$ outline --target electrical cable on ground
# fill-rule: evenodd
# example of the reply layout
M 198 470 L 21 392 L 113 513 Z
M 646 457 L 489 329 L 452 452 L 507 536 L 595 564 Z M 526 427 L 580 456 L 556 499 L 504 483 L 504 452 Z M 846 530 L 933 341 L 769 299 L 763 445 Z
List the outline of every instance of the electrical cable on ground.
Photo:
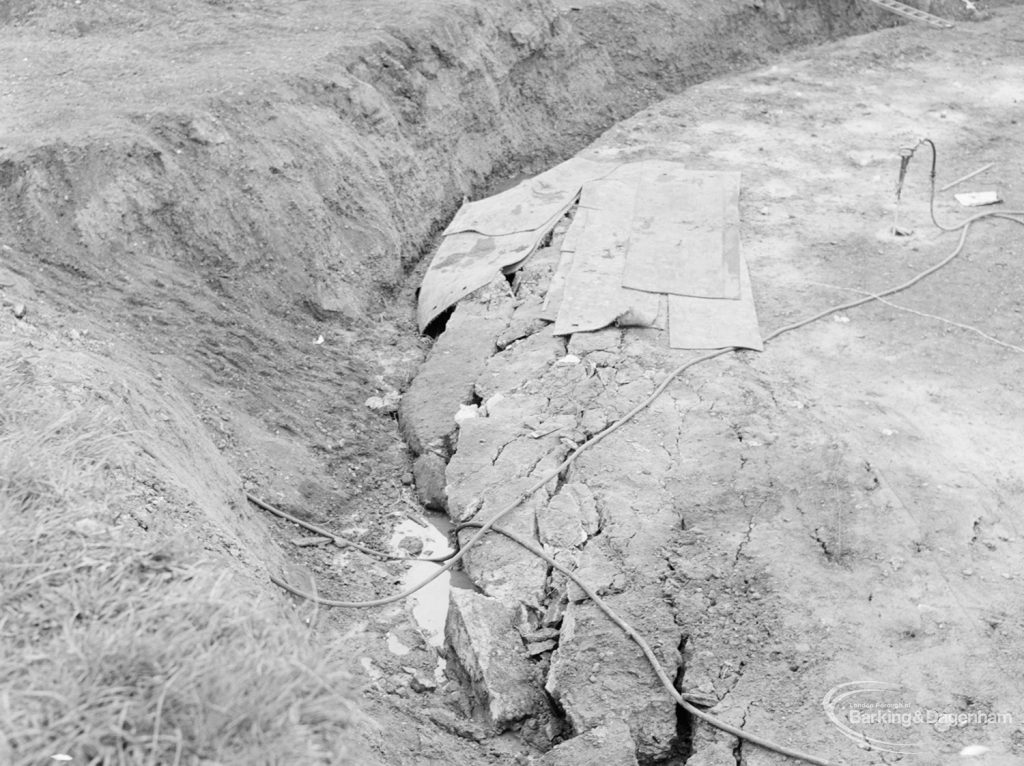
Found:
M 835 290 L 854 293 L 866 296 L 872 296 L 879 302 L 897 310 L 905 312 L 944 323 L 957 328 L 969 331 L 990 342 L 1024 354 L 1024 347 L 1003 341 L 987 334 L 973 326 L 954 321 L 942 316 L 925 312 L 895 303 L 885 298 L 879 297 L 868 291 L 808 280 L 807 283 Z
M 694 706 L 675 686 L 664 669 L 650 645 L 630 624 L 623 619 L 598 595 L 596 591 L 585 583 L 573 572 L 555 560 L 553 556 L 515 533 L 498 526 L 492 526 L 491 531 L 502 534 L 530 552 L 573 581 L 607 617 L 637 644 L 654 670 L 659 680 L 671 697 L 691 715 L 701 719 L 718 729 L 751 743 L 785 756 L 820 766 L 833 766 L 830 761 L 792 749 L 726 723 Z M 459 527 L 482 527 L 481 522 L 465 522 Z
M 328 539 L 336 546 L 342 548 L 350 547 L 370 555 L 386 560 L 417 562 L 442 563 L 454 556 L 454 552 L 435 557 L 417 557 L 405 555 L 390 554 L 363 545 L 347 538 L 339 536 L 323 527 L 303 520 L 276 507 L 246 492 L 246 497 L 249 502 L 270 513 L 304 528 L 309 531 Z
M 618 627 L 622 629 L 638 644 L 663 684 L 677 702 L 689 713 L 717 728 L 743 740 L 780 754 L 820 766 L 832 766 L 831 762 L 816 756 L 795 751 L 728 724 L 696 708 L 680 695 L 646 642 L 630 625 L 619 617 L 586 585 L 539 550 L 496 526 L 499 522 L 547 484 L 556 479 L 582 455 L 622 427 L 648 407 L 686 370 L 710 360 L 741 349 L 723 348 L 688 361 L 673 369 L 649 396 L 612 424 L 575 450 L 561 463 L 516 497 L 487 522 L 474 522 L 464 526 L 479 526 L 477 532 L 433 573 L 419 583 L 391 596 L 365 601 L 345 601 L 324 598 L 299 590 L 273 574 L 270 581 L 289 592 L 323 606 L 343 608 L 366 608 L 386 605 L 405 599 L 450 570 L 490 531 L 497 531 L 509 537 L 572 578 Z M 934 213 L 936 152 L 934 144 L 927 138 L 920 143 L 928 143 L 932 150 L 930 213 L 934 224 L 945 232 L 961 231 L 955 250 L 939 262 L 897 286 L 828 308 L 809 317 L 777 329 L 763 338 L 765 343 L 827 317 L 906 290 L 948 265 L 961 253 L 972 224 L 987 218 L 1000 218 L 1024 225 L 1024 211 L 990 211 L 977 214 L 950 228 L 939 224 Z M 306 524 L 289 515 L 283 516 L 336 541 L 336 536 L 329 532 Z M 265 508 L 265 504 L 249 496 L 250 500 Z M 361 550 L 378 553 L 360 546 Z
M 704 362 L 741 349 L 730 347 L 717 350 L 688 361 L 671 371 L 649 396 L 604 430 L 585 443 L 506 505 L 454 554 L 449 557 L 440 568 L 422 581 L 398 593 L 378 599 L 362 601 L 345 601 L 314 597 L 310 599 L 322 605 L 340 608 L 367 608 L 386 605 L 403 600 L 416 592 L 454 567 L 465 555 L 493 526 L 568 468 L 586 451 L 592 448 L 630 421 L 657 399 L 672 382 L 687 370 Z M 984 218 L 998 217 L 1024 224 L 1023 220 L 1011 216 L 1017 215 L 1024 216 L 1024 211 L 979 213 L 947 231 L 962 230 L 958 244 L 952 253 L 941 261 L 898 286 L 826 309 L 812 316 L 775 330 L 764 338 L 765 343 L 823 318 L 906 290 L 945 266 L 961 253 L 970 225 Z M 325 529 L 302 521 L 274 508 L 280 516 L 333 540 L 342 539 Z M 271 574 L 272 582 L 297 596 L 304 597 L 310 596 Z M 354 547 L 374 555 L 387 555 L 354 543 Z M 249 496 L 252 501 L 269 511 L 267 505 Z

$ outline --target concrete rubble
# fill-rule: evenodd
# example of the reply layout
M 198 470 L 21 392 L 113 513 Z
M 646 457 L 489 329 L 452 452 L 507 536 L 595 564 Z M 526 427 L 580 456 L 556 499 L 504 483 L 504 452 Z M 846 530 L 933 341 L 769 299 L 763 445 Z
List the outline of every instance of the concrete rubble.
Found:
M 1020 577 L 1005 547 L 1021 539 L 1008 515 L 1019 495 L 1020 454 L 989 445 L 1016 442 L 1004 419 L 1019 388 L 1014 356 L 877 305 L 773 339 L 769 354 L 732 353 L 687 370 L 625 426 L 605 436 L 502 521 L 577 574 L 649 642 L 676 689 L 702 698 L 701 707 L 730 724 L 800 750 L 842 761 L 854 747 L 821 711 L 828 688 L 861 677 L 884 678 L 937 701 L 969 693 L 989 709 L 1015 705 L 1020 693 L 999 667 L 1019 665 L 1019 644 L 1004 615 L 1012 613 L 1012 591 L 995 586 Z M 752 75 L 680 100 L 671 111 L 643 115 L 602 142 L 639 155 L 663 150 L 670 138 L 685 156 L 719 168 L 743 164 L 745 199 L 744 251 L 763 288 L 757 303 L 767 328 L 783 327 L 843 299 L 820 286 L 886 287 L 949 255 L 950 239 L 921 238 L 902 244 L 865 235 L 889 226 L 890 216 L 876 205 L 844 213 L 851 192 L 876 201 L 881 160 L 871 160 L 872 171 L 837 184 L 834 168 L 813 165 L 802 147 L 746 130 L 751 102 L 824 153 L 849 140 L 851 151 L 874 151 L 891 137 L 892 113 L 884 104 L 897 73 L 882 65 L 867 73 L 864 135 L 844 129 L 848 107 L 823 97 L 866 62 L 859 46 L 836 45 L 827 72 L 811 60 Z M 512 280 L 514 299 L 501 283 L 461 302 L 452 317 L 491 305 L 501 316 L 485 354 L 455 384 L 463 398 L 432 417 L 445 428 L 445 504 L 453 521 L 490 519 L 567 456 L 649 397 L 671 371 L 701 355 L 667 349 L 660 329 L 611 327 L 558 340 L 537 317 L 553 269 L 541 251 Z M 536 684 L 566 728 L 548 742 L 547 763 L 616 762 L 591 733 L 617 729 L 638 765 L 776 763 L 779 757 L 696 721 L 675 705 L 634 643 L 601 612 L 583 590 L 504 538 L 491 534 L 464 562 L 467 575 L 508 612 Z M 913 299 L 938 307 L 957 295 L 956 313 L 986 321 L 977 306 L 1000 295 L 989 275 L 964 258 L 957 268 L 913 287 Z M 917 98 L 919 76 L 941 84 L 931 48 L 892 37 L 883 41 L 908 59 L 903 94 Z M 959 160 L 950 177 L 980 164 L 953 122 L 941 138 Z M 929 763 L 963 745 L 951 732 L 914 731 L 929 748 Z M 989 732 L 1011 762 L 1020 757 L 1020 736 L 1009 728 Z M 916 120 L 939 109 L 952 92 L 921 93 Z M 970 247 L 998 253 L 1005 235 L 993 229 L 989 240 L 980 228 Z M 986 603 L 991 636 L 979 637 L 977 612 L 963 613 L 962 603 Z M 808 111 L 776 109 L 783 85 Z M 455 426 L 455 414 L 465 404 L 476 405 L 475 415 Z M 1006 116 L 992 113 L 989 126 L 1005 133 Z M 1008 318 L 1018 307 L 1003 295 L 999 304 Z M 981 640 L 996 660 L 977 655 Z M 915 215 L 927 222 L 924 200 Z M 917 129 L 909 116 L 900 129 Z
M 453 589 L 445 633 L 450 665 L 471 690 L 474 710 L 497 730 L 502 731 L 529 716 L 536 716 L 546 709 L 547 701 L 537 687 L 537 675 L 534 665 L 530 662 L 514 627 L 514 611 L 497 600 L 465 589 Z
M 637 766 L 634 743 L 628 727 L 620 722 L 596 727 L 572 739 L 553 748 L 536 762 L 536 766 L 591 766 L 596 763 L 605 766 Z
M 638 345 L 634 332 L 614 328 L 557 339 L 536 316 L 555 264 L 549 253 L 558 245 L 556 240 L 520 271 L 515 300 L 504 285 L 492 284 L 458 303 L 425 369 L 402 400 L 401 425 L 417 457 L 417 481 L 421 494 L 440 500 L 437 477 L 421 467 L 430 459 L 438 466 L 446 457 L 444 503 L 454 523 L 489 521 L 561 463 L 571 450 L 591 438 L 653 390 L 653 372 L 644 366 L 645 343 Z M 467 553 L 463 568 L 486 595 L 458 592 L 452 597 L 447 634 L 449 651 L 478 708 L 495 727 L 508 727 L 521 718 L 546 714 L 550 698 L 580 742 L 570 738 L 559 750 L 572 763 L 604 736 L 610 763 L 658 763 L 681 752 L 676 709 L 635 644 L 593 607 L 577 586 L 509 539 L 492 533 Z M 650 555 L 678 523 L 655 477 L 658 463 L 668 460 L 664 449 L 652 456 L 647 445 L 613 445 L 613 449 L 554 479 L 503 518 L 501 525 L 550 552 L 645 629 L 671 673 L 679 666 L 679 633 L 670 610 L 661 604 L 659 579 L 665 564 Z M 677 419 L 673 404 L 671 413 L 661 413 L 662 425 L 672 430 Z M 477 404 L 473 417 L 455 416 L 467 404 Z M 458 532 L 463 545 L 477 530 L 471 527 Z M 630 560 L 640 549 L 637 543 L 651 544 L 639 560 Z M 653 608 L 647 594 L 656 593 Z

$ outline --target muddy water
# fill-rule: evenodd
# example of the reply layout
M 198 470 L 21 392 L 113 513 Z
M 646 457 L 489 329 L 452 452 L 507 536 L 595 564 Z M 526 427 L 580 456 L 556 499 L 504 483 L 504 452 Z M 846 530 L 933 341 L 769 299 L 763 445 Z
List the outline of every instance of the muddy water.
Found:
M 443 573 L 409 598 L 408 603 L 412 617 L 429 645 L 439 649 L 444 645 L 444 628 L 449 606 L 449 595 L 452 588 L 478 589 L 460 567 L 451 571 Z M 451 521 L 442 514 L 424 514 L 425 524 L 408 519 L 396 525 L 389 543 L 395 552 L 402 552 L 401 543 L 412 537 L 423 546 L 419 558 L 435 558 L 454 553 L 448 537 L 452 527 Z M 401 580 L 401 589 L 408 588 L 425 580 L 436 572 L 443 564 L 427 561 L 411 561 Z M 396 644 L 397 639 L 389 639 L 389 648 L 396 654 L 402 654 L 402 648 Z

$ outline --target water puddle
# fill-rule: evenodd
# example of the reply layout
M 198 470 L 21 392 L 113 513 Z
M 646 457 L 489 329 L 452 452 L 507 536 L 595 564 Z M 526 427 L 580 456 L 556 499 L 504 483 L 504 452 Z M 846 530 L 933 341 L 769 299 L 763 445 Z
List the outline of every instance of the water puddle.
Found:
M 446 572 L 408 598 L 408 602 L 413 618 L 430 645 L 439 648 L 444 645 L 444 627 L 448 610 L 450 589 L 454 587 L 475 589 L 475 586 L 465 573 L 458 569 L 453 572 Z M 448 532 L 452 526 L 450 520 L 442 514 L 424 514 L 427 525 L 423 526 L 410 519 L 403 520 L 395 527 L 389 544 L 397 553 L 406 552 L 399 544 L 407 538 L 414 538 L 422 543 L 422 551 L 417 555 L 423 557 L 436 557 L 454 552 L 448 541 Z M 419 583 L 437 571 L 441 564 L 421 561 L 409 562 L 401 583 L 403 589 Z

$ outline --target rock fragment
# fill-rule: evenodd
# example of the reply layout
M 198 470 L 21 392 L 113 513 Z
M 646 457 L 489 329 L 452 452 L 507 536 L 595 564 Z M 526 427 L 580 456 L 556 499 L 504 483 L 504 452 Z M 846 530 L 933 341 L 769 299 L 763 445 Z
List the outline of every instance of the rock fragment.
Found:
M 594 499 L 592 495 L 584 484 L 572 483 L 563 486 L 546 504 L 538 509 L 537 518 L 540 541 L 557 548 L 568 548 L 580 546 L 593 534 L 598 530 L 599 520 Z
M 445 632 L 450 668 L 469 689 L 474 705 L 474 712 L 480 714 L 498 730 L 505 730 L 517 721 L 546 712 L 547 703 L 540 689 L 534 665 L 529 662 L 514 624 L 514 611 L 497 600 L 465 589 L 452 589 Z
M 496 347 L 496 338 L 506 327 L 513 308 L 505 280 L 500 277 L 502 285 L 485 287 L 471 298 L 466 298 L 458 304 L 426 361 L 410 387 L 403 396 L 399 410 L 399 421 L 403 437 L 417 456 L 430 449 L 443 451 L 446 456 L 452 451 L 454 436 L 457 429 L 455 417 L 461 406 L 472 402 L 475 382 L 484 370 Z M 478 302 L 493 294 L 486 304 Z
M 677 730 L 675 703 L 670 699 L 637 647 L 591 602 L 569 604 L 563 621 L 559 647 L 553 652 L 546 690 L 562 708 L 574 731 L 585 731 L 619 721 L 626 721 L 636 746 L 636 757 L 643 762 L 658 762 L 670 757 L 676 749 Z M 672 624 L 669 615 L 654 615 L 640 622 L 640 632 L 654 639 L 652 627 L 657 624 Z M 663 657 L 662 661 L 670 674 L 680 659 Z M 628 612 L 622 615 L 630 619 Z
M 437 688 L 437 681 L 430 675 L 422 671 L 416 671 L 412 676 L 410 683 L 410 688 L 417 693 L 423 693 L 433 691 Z
M 413 476 L 417 497 L 421 505 L 428 509 L 442 511 L 447 510 L 446 473 L 447 462 L 444 458 L 434 452 L 425 452 L 417 457 L 413 464 Z
M 490 533 L 468 552 L 463 561 L 465 570 L 476 584 L 488 595 L 500 600 L 512 608 L 522 603 L 539 608 L 547 577 L 547 565 L 543 560 L 531 555 L 524 556 L 522 548 L 515 542 L 496 533 Z M 492 487 L 484 493 L 482 507 L 477 520 L 483 522 L 492 518 L 535 482 L 531 479 L 509 479 L 505 484 Z M 501 520 L 501 526 L 535 543 L 536 512 L 541 502 L 541 495 L 537 493 Z M 461 544 L 465 543 L 477 530 L 468 528 L 459 533 Z
M 557 642 L 553 640 L 548 640 L 540 642 L 528 644 L 526 650 L 528 656 L 533 657 L 543 654 L 556 648 Z
M 537 761 L 537 766 L 591 766 L 596 763 L 605 766 L 637 766 L 636 747 L 628 725 L 621 721 L 614 721 L 594 728 L 567 741 L 553 748 Z

